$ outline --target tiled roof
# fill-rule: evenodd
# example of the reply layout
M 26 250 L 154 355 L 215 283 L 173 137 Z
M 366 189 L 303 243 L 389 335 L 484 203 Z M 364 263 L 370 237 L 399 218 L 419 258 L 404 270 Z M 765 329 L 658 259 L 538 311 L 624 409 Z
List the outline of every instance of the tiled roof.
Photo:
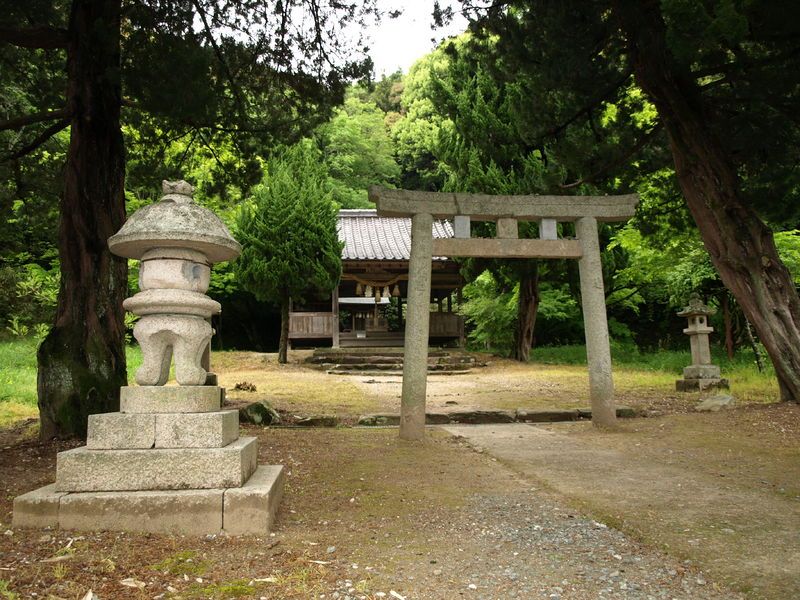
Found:
M 342 253 L 342 260 L 410 260 L 411 218 L 378 217 L 375 209 L 344 209 L 339 212 L 337 228 L 339 239 L 345 243 Z M 450 222 L 433 220 L 433 238 L 445 238 L 454 237 L 454 232 Z M 445 260 L 444 257 L 434 257 L 434 259 Z

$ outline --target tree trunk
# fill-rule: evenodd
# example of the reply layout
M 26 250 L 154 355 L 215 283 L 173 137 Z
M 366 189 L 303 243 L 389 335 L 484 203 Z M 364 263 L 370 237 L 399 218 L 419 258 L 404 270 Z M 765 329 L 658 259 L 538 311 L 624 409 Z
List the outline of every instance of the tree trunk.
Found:
M 617 0 L 615 7 L 628 38 L 630 54 L 638 84 L 649 94 L 667 131 L 679 183 L 708 252 L 724 283 L 731 292 L 767 350 L 777 375 L 782 399 L 800 402 L 800 301 L 792 278 L 778 256 L 771 231 L 741 198 L 738 175 L 731 159 L 710 127 L 715 117 L 704 104 L 700 91 L 688 68 L 677 64 L 667 48 L 665 27 L 658 0 L 623 2 Z
M 536 264 L 523 275 L 520 281 L 518 304 L 517 319 L 514 336 L 514 345 L 512 351 L 512 358 L 521 362 L 528 362 L 533 341 L 533 334 L 539 301 L 538 276 L 538 264 Z
M 287 363 L 287 354 L 289 339 L 289 322 L 290 304 L 288 296 L 282 300 L 281 307 L 281 329 L 279 345 L 278 362 L 282 364 Z
M 59 247 L 61 279 L 55 324 L 38 350 L 38 401 L 41 421 L 40 438 L 86 436 L 88 414 L 118 410 L 119 388 L 127 382 L 124 340 L 124 314 L 121 303 L 127 292 L 127 261 L 111 255 L 106 240 L 120 229 L 125 220 L 124 189 L 124 148 L 120 125 L 120 0 L 74 0 L 70 14 L 67 55 L 68 81 L 68 101 L 72 114 L 70 141 L 66 161 L 63 193 L 60 204 Z
M 721 297 L 721 303 L 723 311 L 723 316 L 725 339 L 725 345 L 728 358 L 731 361 L 734 357 L 734 351 L 735 349 L 733 333 L 733 329 L 730 306 L 730 300 L 727 290 L 723 290 Z

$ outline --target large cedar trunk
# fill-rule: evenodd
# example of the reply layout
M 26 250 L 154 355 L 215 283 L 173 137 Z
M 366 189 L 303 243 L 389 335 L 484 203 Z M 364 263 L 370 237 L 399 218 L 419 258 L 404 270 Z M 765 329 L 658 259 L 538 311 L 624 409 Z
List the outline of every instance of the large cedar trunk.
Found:
M 126 384 L 123 300 L 127 291 L 127 262 L 109 253 L 106 240 L 121 227 L 125 219 L 124 192 L 124 148 L 120 125 L 120 0 L 74 0 L 69 22 L 68 63 L 68 102 L 72 112 L 70 143 L 66 160 L 64 189 L 60 204 L 59 245 L 61 280 L 55 324 L 38 350 L 38 397 L 41 425 L 40 438 L 76 436 L 85 437 L 88 414 L 117 410 L 119 405 L 119 387 Z
M 667 48 L 665 27 L 657 0 L 638 2 L 617 2 L 616 7 L 629 42 L 631 58 L 638 84 L 651 96 L 668 134 L 679 183 L 712 261 L 747 318 L 753 324 L 773 363 L 779 382 L 782 399 L 800 402 L 800 301 L 792 278 L 778 256 L 771 231 L 741 198 L 739 181 L 734 165 L 711 127 L 715 116 L 704 103 L 696 83 L 688 69 L 677 64 Z
M 287 295 L 281 303 L 281 329 L 279 345 L 278 360 L 279 363 L 283 364 L 287 363 L 287 359 L 289 336 L 290 303 Z
M 529 271 L 525 272 L 520 281 L 519 294 L 517 309 L 517 318 L 514 335 L 514 344 L 512 350 L 512 358 L 522 362 L 528 362 L 533 341 L 533 335 L 539 300 L 538 277 L 538 265 L 534 265 Z

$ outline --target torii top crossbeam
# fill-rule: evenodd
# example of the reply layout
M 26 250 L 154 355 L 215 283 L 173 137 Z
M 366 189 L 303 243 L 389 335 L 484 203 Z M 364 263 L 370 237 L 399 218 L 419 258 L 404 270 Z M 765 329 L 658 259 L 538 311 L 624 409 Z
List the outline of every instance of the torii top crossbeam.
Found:
M 542 219 L 570 222 L 582 217 L 594 217 L 597 221 L 608 222 L 626 221 L 634 215 L 639 198 L 637 194 L 606 196 L 505 195 L 494 195 L 415 191 L 384 188 L 372 185 L 369 189 L 369 197 L 376 205 L 381 216 L 408 217 L 421 213 L 427 213 L 438 219 L 456 216 L 466 216 L 479 221 L 495 221 L 499 218 L 512 218 L 523 221 L 538 221 Z

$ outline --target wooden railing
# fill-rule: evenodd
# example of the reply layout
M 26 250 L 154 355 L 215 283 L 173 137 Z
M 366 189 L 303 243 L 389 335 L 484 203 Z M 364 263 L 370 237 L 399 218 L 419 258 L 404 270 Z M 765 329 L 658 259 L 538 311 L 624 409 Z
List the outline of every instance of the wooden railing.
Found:
M 456 313 L 438 312 L 430 312 L 429 337 L 459 337 L 463 336 L 464 330 L 464 320 L 462 316 Z
M 317 339 L 334 338 L 338 330 L 335 314 L 329 312 L 289 312 L 289 339 Z M 430 318 L 429 333 L 430 337 L 454 337 L 461 338 L 464 334 L 464 320 L 462 316 L 456 313 L 438 312 L 430 312 Z M 388 325 L 382 317 L 377 322 L 370 316 L 367 331 L 372 332 L 387 331 Z
M 335 315 L 331 312 L 289 312 L 289 339 L 297 339 L 334 338 L 334 325 L 338 325 L 335 321 Z

